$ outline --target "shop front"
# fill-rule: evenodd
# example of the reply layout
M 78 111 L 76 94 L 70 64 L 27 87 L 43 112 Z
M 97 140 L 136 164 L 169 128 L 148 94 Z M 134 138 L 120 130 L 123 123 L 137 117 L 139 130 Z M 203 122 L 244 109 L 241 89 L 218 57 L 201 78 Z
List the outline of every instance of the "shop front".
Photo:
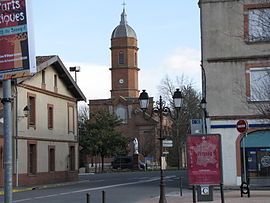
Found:
M 242 164 L 245 160 L 245 167 L 242 167 L 242 178 L 246 172 L 247 179 L 252 185 L 265 186 L 270 186 L 270 130 L 264 130 L 262 131 L 257 131 L 247 134 L 247 136 L 243 137 L 241 144 L 241 150 Z M 245 155 L 245 159 L 244 158 L 243 154 Z M 246 167 L 246 171 L 245 173 L 245 169 Z M 244 151 L 243 149 L 244 146 Z

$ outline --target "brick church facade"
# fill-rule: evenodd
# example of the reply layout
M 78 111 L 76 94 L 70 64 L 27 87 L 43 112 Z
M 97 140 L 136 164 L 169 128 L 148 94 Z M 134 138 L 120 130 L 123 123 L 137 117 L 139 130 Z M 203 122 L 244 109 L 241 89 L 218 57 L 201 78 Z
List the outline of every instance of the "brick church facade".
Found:
M 139 72 L 137 54 L 138 50 L 137 43 L 137 37 L 135 31 L 127 24 L 127 16 L 124 8 L 123 10 L 120 23 L 113 31 L 111 37 L 111 69 L 110 67 L 111 75 L 111 98 L 105 99 L 89 100 L 89 105 L 90 113 L 94 113 L 101 110 L 106 110 L 122 119 L 122 124 L 119 128 L 120 132 L 125 136 L 128 137 L 130 142 L 129 147 L 129 154 L 132 155 L 134 151 L 132 141 L 137 138 L 139 145 L 139 153 L 145 157 L 151 157 L 158 161 L 159 152 L 158 148 L 159 146 L 158 135 L 158 119 L 153 118 L 148 121 L 143 118 L 143 114 L 139 104 L 138 74 Z M 152 100 L 152 107 L 153 105 L 153 98 Z

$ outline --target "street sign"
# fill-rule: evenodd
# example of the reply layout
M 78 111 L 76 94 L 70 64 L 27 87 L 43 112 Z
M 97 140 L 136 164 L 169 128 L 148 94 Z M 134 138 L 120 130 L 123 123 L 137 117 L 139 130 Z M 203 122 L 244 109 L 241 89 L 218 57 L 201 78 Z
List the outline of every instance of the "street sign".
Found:
M 162 142 L 162 146 L 165 147 L 173 147 L 173 141 L 171 140 L 163 140 Z
M 209 186 L 207 185 L 201 185 L 201 194 L 204 195 L 209 195 Z
M 203 124 L 202 119 L 192 119 L 190 120 L 191 126 L 191 134 L 202 134 L 203 130 Z
M 248 122 L 245 120 L 239 120 L 236 125 L 237 130 L 239 133 L 243 133 L 247 132 L 248 128 Z
M 169 153 L 169 151 L 165 151 L 164 150 L 163 155 L 168 155 Z

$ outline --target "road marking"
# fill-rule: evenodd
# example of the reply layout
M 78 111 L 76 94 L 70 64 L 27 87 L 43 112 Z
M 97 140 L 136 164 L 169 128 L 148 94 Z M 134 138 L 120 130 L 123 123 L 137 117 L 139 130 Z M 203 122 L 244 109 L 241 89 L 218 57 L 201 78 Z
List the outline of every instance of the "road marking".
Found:
M 147 177 L 135 177 L 131 179 L 135 180 L 146 180 L 150 178 Z
M 90 183 L 94 183 L 103 182 L 106 180 L 89 180 Z
M 17 200 L 13 201 L 13 203 L 20 202 L 30 201 L 32 200 L 43 199 L 52 197 L 61 196 L 78 193 L 88 192 L 89 191 L 100 190 L 117 187 L 125 186 L 129 185 L 133 185 L 142 183 L 153 182 L 161 179 L 158 177 L 155 178 L 151 178 L 148 180 L 141 180 L 133 182 L 127 183 L 117 184 L 105 186 L 93 188 L 86 189 L 73 191 L 69 192 L 57 193 L 58 194 L 47 195 L 30 198 Z M 169 179 L 177 177 L 173 175 L 174 176 L 165 176 L 164 179 Z

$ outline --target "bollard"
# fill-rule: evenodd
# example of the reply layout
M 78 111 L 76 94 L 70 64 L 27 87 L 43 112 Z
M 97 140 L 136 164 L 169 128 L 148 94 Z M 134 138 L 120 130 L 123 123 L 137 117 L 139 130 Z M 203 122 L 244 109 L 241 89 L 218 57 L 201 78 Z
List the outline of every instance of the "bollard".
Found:
M 180 178 L 180 196 L 182 196 L 182 178 L 184 178 L 180 176 L 179 180 Z
M 196 189 L 194 184 L 192 187 L 193 199 L 193 203 L 196 203 Z
M 102 191 L 102 203 L 105 203 L 105 191 Z
M 90 194 L 88 192 L 86 195 L 87 203 L 90 203 Z

